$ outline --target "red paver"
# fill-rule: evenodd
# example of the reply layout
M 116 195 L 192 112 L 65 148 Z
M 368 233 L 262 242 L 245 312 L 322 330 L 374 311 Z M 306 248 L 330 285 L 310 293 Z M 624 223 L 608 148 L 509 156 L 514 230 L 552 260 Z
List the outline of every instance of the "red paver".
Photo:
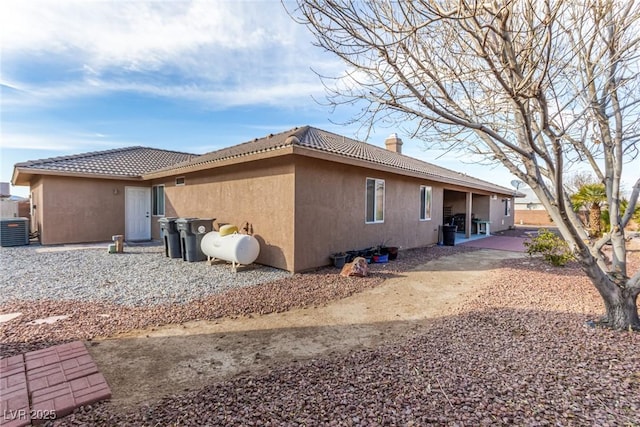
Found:
M 66 382 L 98 372 L 97 366 L 89 354 L 86 355 L 40 367 L 31 369 L 27 371 L 27 378 L 29 385 L 29 389 L 30 393 L 45 388 L 64 382 Z
M 29 407 L 29 398 L 23 356 L 18 355 L 7 358 L 0 359 L 0 412 L 0 426 L 5 427 L 20 427 L 30 425 L 31 423 Z
M 24 358 L 22 354 L 13 356 L 6 358 L 0 359 L 0 378 L 12 375 L 18 372 L 24 372 Z
M 24 355 L 27 369 L 28 370 L 60 362 L 82 356 L 88 355 L 88 351 L 82 342 L 78 341 L 55 346 L 40 350 L 29 352 Z
M 72 412 L 75 408 L 102 400 L 107 399 L 111 397 L 111 392 L 107 383 L 104 377 L 101 373 L 96 373 L 91 375 L 73 380 L 69 382 L 65 382 L 33 392 L 31 395 L 32 407 L 32 413 L 55 415 L 56 418 L 64 417 Z M 35 423 L 45 420 L 34 420 Z
M 46 421 L 66 416 L 78 407 L 111 398 L 111 391 L 103 375 L 99 373 L 96 365 L 82 342 L 77 341 L 2 359 L 0 359 L 0 400 L 2 413 L 0 415 L 0 427 L 19 427 L 42 424 Z

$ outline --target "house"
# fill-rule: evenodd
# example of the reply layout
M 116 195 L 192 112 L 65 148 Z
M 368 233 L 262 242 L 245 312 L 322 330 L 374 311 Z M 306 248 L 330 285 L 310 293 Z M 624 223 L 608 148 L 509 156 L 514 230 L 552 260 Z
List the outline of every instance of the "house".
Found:
M 144 173 L 190 159 L 196 155 L 142 147 L 127 148 L 29 161 L 15 165 L 12 180 L 13 185 L 30 185 L 30 197 L 31 203 L 30 222 L 31 232 L 38 233 L 41 244 L 83 243 L 110 240 L 113 234 L 126 234 L 133 238 L 148 239 L 152 237 L 135 229 L 135 224 L 125 223 L 126 211 L 136 208 L 130 205 L 125 208 L 125 192 L 148 191 L 149 185 L 142 177 Z M 147 221 L 151 221 L 150 212 L 144 212 Z
M 407 249 L 438 243 L 438 227 L 456 215 L 463 218 L 462 231 L 468 236 L 473 230 L 472 216 L 490 222 L 492 232 L 513 226 L 513 190 L 431 164 L 402 154 L 402 141 L 394 134 L 385 141 L 386 149 L 312 127 L 304 126 L 198 156 L 175 152 L 137 147 L 40 160 L 15 164 L 13 185 L 30 185 L 34 208 L 33 221 L 43 244 L 50 244 L 109 240 L 112 234 L 124 234 L 127 240 L 160 239 L 158 219 L 165 217 L 215 218 L 217 222 L 250 225 L 261 246 L 259 263 L 297 272 L 328 264 L 330 253 L 373 246 L 383 243 Z

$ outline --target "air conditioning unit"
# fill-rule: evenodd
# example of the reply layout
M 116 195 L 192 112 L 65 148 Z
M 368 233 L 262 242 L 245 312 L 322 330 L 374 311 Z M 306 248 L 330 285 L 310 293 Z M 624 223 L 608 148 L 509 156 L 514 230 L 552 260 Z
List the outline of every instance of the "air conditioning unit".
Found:
M 28 245 L 29 243 L 29 222 L 28 218 L 8 218 L 4 219 L 0 219 L 0 246 L 4 247 Z

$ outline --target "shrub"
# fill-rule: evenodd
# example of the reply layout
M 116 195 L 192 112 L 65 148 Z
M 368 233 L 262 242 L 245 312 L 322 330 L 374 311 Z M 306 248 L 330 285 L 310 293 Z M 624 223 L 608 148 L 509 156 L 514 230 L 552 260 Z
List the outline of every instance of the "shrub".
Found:
M 546 229 L 540 229 L 538 232 L 538 236 L 532 238 L 528 241 L 524 242 L 524 244 L 527 249 L 527 253 L 531 256 L 535 254 L 541 254 L 545 260 L 555 266 L 565 266 L 569 261 L 573 259 L 573 256 L 566 241 L 554 233 Z

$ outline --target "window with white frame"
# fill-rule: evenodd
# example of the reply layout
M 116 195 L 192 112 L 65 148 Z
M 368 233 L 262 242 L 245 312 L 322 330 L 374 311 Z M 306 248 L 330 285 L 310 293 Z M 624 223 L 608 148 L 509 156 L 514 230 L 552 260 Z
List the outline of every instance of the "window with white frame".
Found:
M 510 216 L 511 214 L 511 199 L 504 199 L 505 205 L 504 216 Z
M 432 202 L 432 187 L 428 186 L 420 186 L 420 220 L 431 220 Z
M 164 185 L 156 185 L 152 187 L 152 215 L 157 216 L 165 216 L 165 202 L 164 189 Z
M 380 223 L 384 222 L 385 187 L 385 181 L 380 179 L 366 178 L 366 223 Z

